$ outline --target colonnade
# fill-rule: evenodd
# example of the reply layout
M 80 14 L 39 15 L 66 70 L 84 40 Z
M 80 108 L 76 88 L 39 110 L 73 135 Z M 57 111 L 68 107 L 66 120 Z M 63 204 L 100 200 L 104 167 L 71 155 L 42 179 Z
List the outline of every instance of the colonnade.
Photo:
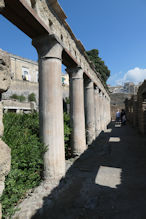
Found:
M 65 162 L 64 139 L 63 112 L 61 76 L 62 55 L 63 47 L 56 37 L 48 35 L 43 35 L 45 36 L 33 39 L 32 44 L 37 49 L 39 60 L 39 104 L 40 126 L 40 137 L 48 149 L 44 156 L 44 174 L 46 179 L 51 177 L 56 178 L 61 178 L 65 173 Z M 94 84 L 92 80 L 85 75 L 81 66 L 67 66 L 66 72 L 68 72 L 70 80 L 70 112 L 72 133 L 71 136 L 71 141 L 72 153 L 74 156 L 82 154 L 86 150 L 88 145 L 92 143 L 102 130 L 104 130 L 110 121 L 110 99 Z

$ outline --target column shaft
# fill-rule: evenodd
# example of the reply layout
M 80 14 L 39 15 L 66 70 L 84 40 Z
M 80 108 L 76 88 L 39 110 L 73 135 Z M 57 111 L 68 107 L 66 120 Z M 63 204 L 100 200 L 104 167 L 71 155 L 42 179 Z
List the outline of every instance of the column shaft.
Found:
M 62 96 L 61 73 L 61 65 L 62 47 L 60 43 L 54 38 L 49 36 L 45 36 L 42 38 L 34 39 L 33 44 L 37 49 L 39 57 L 39 107 L 40 129 L 40 136 L 47 147 L 47 151 L 44 156 L 44 168 L 45 168 L 44 172 L 45 178 L 53 177 L 54 178 L 58 178 L 62 177 L 65 173 L 65 162 L 64 141 L 64 137 L 63 114 L 63 103 Z
M 73 155 L 79 155 L 85 151 L 86 149 L 85 127 L 85 122 L 84 103 L 84 97 L 83 78 L 83 72 L 81 68 L 79 67 L 78 67 L 71 69 L 67 69 L 68 72 L 70 77 L 70 112 L 71 122 L 72 132 L 71 139 L 72 151 Z
M 94 90 L 93 83 L 90 79 L 86 79 L 84 85 L 85 83 L 85 106 L 86 128 L 86 132 L 87 144 L 90 145 L 95 139 L 95 122 L 94 105 Z
M 95 97 L 94 95 L 95 101 L 95 133 L 96 137 L 99 135 L 100 131 L 100 109 L 99 94 L 99 89 L 97 88 L 95 88 L 94 93 Z

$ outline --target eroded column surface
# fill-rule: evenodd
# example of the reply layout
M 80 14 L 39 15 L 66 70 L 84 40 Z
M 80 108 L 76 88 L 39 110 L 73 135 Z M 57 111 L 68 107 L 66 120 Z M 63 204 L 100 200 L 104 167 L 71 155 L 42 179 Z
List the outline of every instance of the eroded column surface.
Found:
M 58 178 L 62 177 L 65 173 L 65 162 L 64 139 L 63 113 L 62 89 L 61 80 L 62 50 L 63 48 L 57 39 L 53 36 L 46 35 L 35 39 L 31 42 L 36 48 L 38 53 L 39 59 L 39 108 L 40 130 L 40 136 L 42 140 L 47 147 L 47 151 L 44 156 L 44 166 L 45 170 L 44 172 L 45 178 L 51 178 L 49 177 Z
M 67 69 L 68 74 L 69 72 L 70 80 L 70 106 L 71 122 L 72 132 L 71 139 L 72 151 L 73 155 L 79 155 L 85 151 L 86 149 L 85 127 L 85 122 L 84 103 L 84 97 L 83 78 L 83 71 L 81 67 L 77 67 L 73 68 Z
M 107 116 L 106 118 L 107 114 L 106 116 L 107 112 L 107 108 L 106 101 L 106 97 L 104 94 L 103 99 L 103 112 L 104 118 L 103 116 L 104 120 L 103 118 L 104 125 L 103 123 L 103 130 L 106 130 L 107 128 Z
M 85 113 L 86 117 L 85 115 L 86 121 L 86 132 L 87 144 L 90 145 L 95 139 L 95 122 L 94 105 L 94 86 L 93 82 L 89 79 L 86 78 L 85 81 L 84 85 L 85 87 Z
M 100 110 L 99 108 L 100 114 L 100 129 L 103 130 L 104 130 L 104 113 L 103 100 L 103 95 L 102 91 L 100 91 L 99 96 L 99 100 Z
M 95 86 L 94 93 L 95 107 L 94 106 L 95 110 L 95 136 L 96 138 L 99 134 L 101 130 L 100 127 L 101 122 L 100 119 L 100 109 L 99 94 L 99 89 L 96 87 Z

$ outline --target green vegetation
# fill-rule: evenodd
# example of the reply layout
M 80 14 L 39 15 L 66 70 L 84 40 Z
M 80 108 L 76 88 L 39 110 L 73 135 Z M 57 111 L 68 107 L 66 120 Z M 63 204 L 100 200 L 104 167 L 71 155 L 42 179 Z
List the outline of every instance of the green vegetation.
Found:
M 86 52 L 89 58 L 93 63 L 95 67 L 95 69 L 100 75 L 104 83 L 105 83 L 110 75 L 110 71 L 107 66 L 106 66 L 104 62 L 99 56 L 99 51 L 96 49 L 94 49 Z
M 71 153 L 70 140 L 71 129 L 70 126 L 70 118 L 69 114 L 65 113 L 64 114 L 64 133 L 65 147 L 65 153 L 66 159 L 70 158 L 71 157 Z
M 37 113 L 29 114 L 22 114 L 8 113 L 4 115 L 4 133 L 3 140 L 11 149 L 12 160 L 11 163 L 11 170 L 6 178 L 5 185 L 5 189 L 3 194 L 1 198 L 3 209 L 3 218 L 11 218 L 15 211 L 15 207 L 26 194 L 28 190 L 35 187 L 39 185 L 43 177 L 43 155 L 47 148 L 40 142 L 39 137 L 39 121 Z M 70 133 L 69 122 L 69 115 L 64 112 L 64 120 L 65 146 L 66 156 L 70 156 L 70 147 L 68 146 Z
M 34 93 L 32 93 L 28 95 L 28 101 L 31 102 L 31 101 L 36 102 L 36 97 Z
M 24 102 L 26 100 L 25 96 L 21 95 L 19 97 L 19 101 L 22 102 Z
M 9 97 L 12 99 L 13 99 L 17 100 L 21 102 L 24 102 L 26 99 L 24 95 L 20 95 L 14 94 L 13 95 Z

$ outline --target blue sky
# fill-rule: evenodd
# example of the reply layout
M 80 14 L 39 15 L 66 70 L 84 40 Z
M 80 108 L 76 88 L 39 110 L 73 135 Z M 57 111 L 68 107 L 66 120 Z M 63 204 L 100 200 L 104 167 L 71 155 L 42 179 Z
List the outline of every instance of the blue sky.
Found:
M 107 83 L 113 85 L 129 81 L 139 82 L 146 78 L 146 0 L 94 0 L 90 1 L 84 0 L 77 1 L 59 0 L 60 5 L 64 10 L 67 16 L 67 21 L 77 38 L 81 40 L 86 50 L 90 50 L 96 48 L 99 50 L 100 56 L 111 71 L 111 76 Z M 35 50 L 31 45 L 31 39 L 29 38 L 1 16 L 0 17 L 0 28 L 1 32 L 0 37 L 0 48 L 1 48 L 10 52 L 33 60 L 37 60 L 37 54 Z

